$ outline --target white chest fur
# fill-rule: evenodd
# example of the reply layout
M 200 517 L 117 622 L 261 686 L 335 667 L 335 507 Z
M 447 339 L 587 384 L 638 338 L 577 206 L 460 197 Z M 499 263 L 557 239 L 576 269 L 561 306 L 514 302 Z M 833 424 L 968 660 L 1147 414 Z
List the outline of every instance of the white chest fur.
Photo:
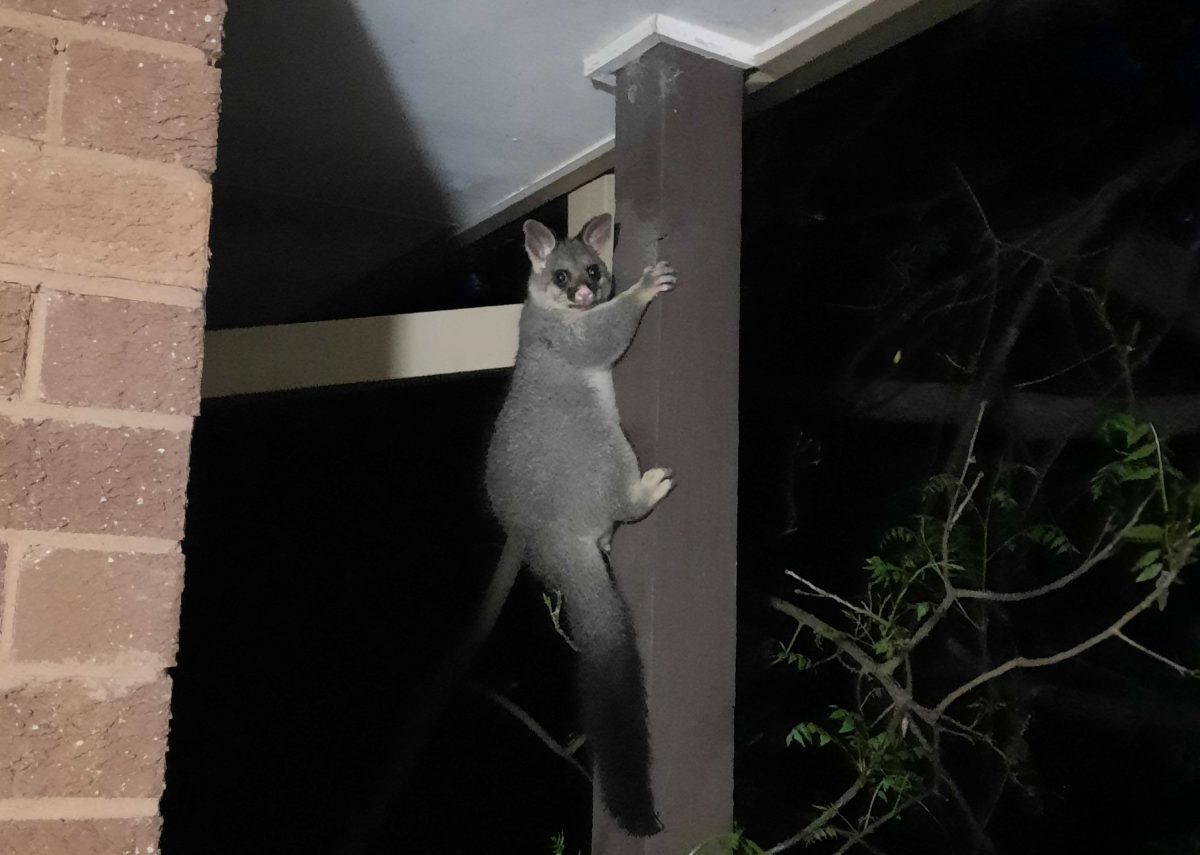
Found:
M 603 413 L 615 423 L 618 419 L 612 375 L 610 369 L 593 369 L 584 372 L 584 379 L 586 384 L 594 393 Z

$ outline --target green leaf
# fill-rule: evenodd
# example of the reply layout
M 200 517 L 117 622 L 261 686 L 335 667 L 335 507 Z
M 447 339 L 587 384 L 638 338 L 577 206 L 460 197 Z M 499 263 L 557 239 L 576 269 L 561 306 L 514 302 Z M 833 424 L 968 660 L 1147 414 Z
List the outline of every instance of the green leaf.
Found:
M 1141 582 L 1156 578 L 1161 572 L 1163 565 L 1161 562 L 1156 562 L 1143 569 L 1135 579 L 1136 582 Z
M 1151 428 L 1150 423 L 1140 422 L 1130 413 L 1119 413 L 1108 417 L 1100 424 L 1100 434 L 1110 446 L 1116 447 L 1120 445 L 1126 448 L 1132 447 L 1147 435 Z
M 1139 460 L 1148 457 L 1155 452 L 1157 446 L 1153 443 L 1147 443 L 1124 456 L 1124 461 L 1129 462 Z
M 1139 570 L 1157 561 L 1161 554 L 1161 549 L 1152 549 L 1142 554 L 1133 566 L 1133 570 Z
M 838 734 L 852 733 L 855 728 L 855 719 L 854 714 L 847 710 L 835 707 L 829 717 L 832 721 L 841 723 L 838 730 Z
M 896 526 L 887 530 L 882 537 L 880 541 L 880 546 L 886 546 L 894 543 L 905 544 L 915 544 L 918 540 L 916 533 L 906 526 Z
M 802 671 L 810 667 L 811 663 L 807 657 L 800 653 L 791 651 L 781 641 L 775 640 L 780 650 L 773 654 L 769 663 L 769 668 L 777 665 L 784 664 L 795 667 L 797 670 Z
M 950 473 L 943 473 L 930 477 L 922 489 L 922 496 L 924 500 L 943 493 L 949 494 L 952 493 L 959 482 L 958 477 Z
M 928 613 L 931 607 L 931 603 L 922 602 L 916 604 L 916 616 L 918 621 L 922 620 Z
M 1048 524 L 1035 524 L 1020 532 L 1028 540 L 1047 549 L 1058 556 L 1078 551 L 1059 527 Z
M 743 829 L 735 825 L 734 835 L 731 844 L 731 850 L 734 855 L 767 855 L 766 851 L 756 843 L 746 837 Z
M 827 745 L 832 739 L 828 733 L 818 725 L 812 722 L 802 722 L 791 729 L 785 739 L 785 745 L 789 746 L 796 743 L 803 747 L 809 746 L 815 741 L 822 746 Z
M 1018 503 L 1004 487 L 997 487 L 992 494 L 993 501 L 1000 507 L 1006 510 L 1011 510 L 1018 507 Z
M 867 558 L 863 568 L 871 572 L 872 581 L 879 581 L 887 577 L 894 568 L 880 556 L 872 556 Z
M 1130 528 L 1124 531 L 1123 535 L 1124 539 L 1136 542 L 1160 542 L 1163 537 L 1163 529 L 1160 525 L 1154 524 L 1141 524 Z

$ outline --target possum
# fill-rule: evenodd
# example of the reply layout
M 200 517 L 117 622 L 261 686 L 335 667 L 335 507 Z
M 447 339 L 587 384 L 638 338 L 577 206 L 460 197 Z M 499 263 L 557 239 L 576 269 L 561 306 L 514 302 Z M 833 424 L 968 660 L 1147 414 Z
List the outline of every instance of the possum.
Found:
M 676 285 L 675 271 L 664 261 L 646 269 L 638 282 L 614 296 L 614 282 L 599 254 L 613 232 L 611 215 L 603 214 L 588 220 L 576 238 L 558 242 L 551 230 L 533 219 L 524 223 L 525 246 L 532 268 L 520 321 L 519 344 L 510 388 L 496 423 L 487 456 L 486 485 L 491 507 L 508 537 L 489 599 L 502 601 L 522 563 L 549 589 L 561 592 L 570 635 L 579 651 L 577 677 L 583 721 L 604 806 L 626 833 L 646 837 L 661 831 L 650 783 L 650 751 L 643 671 L 630 612 L 615 583 L 607 557 L 614 527 L 646 517 L 674 486 L 671 471 L 662 467 L 641 471 L 635 454 L 620 425 L 610 369 L 627 349 L 650 302 Z

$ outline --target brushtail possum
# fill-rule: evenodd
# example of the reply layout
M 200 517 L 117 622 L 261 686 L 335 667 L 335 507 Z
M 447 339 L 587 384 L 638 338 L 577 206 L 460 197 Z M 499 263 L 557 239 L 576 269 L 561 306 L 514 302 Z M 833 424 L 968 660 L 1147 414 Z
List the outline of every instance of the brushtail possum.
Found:
M 498 575 L 505 595 L 518 566 L 524 562 L 546 587 L 563 593 L 569 632 L 579 652 L 577 677 L 583 718 L 604 805 L 620 826 L 633 835 L 648 836 L 660 830 L 650 785 L 650 753 L 643 671 L 629 610 L 616 586 L 606 558 L 614 526 L 644 518 L 673 487 L 670 470 L 655 467 L 642 473 L 633 450 L 620 427 L 610 369 L 629 346 L 647 306 L 659 294 L 675 287 L 675 271 L 663 261 L 646 270 L 638 282 L 615 296 L 611 275 L 598 253 L 611 237 L 612 218 L 605 213 L 588 221 L 576 238 L 559 242 L 547 227 L 531 219 L 524 224 L 525 246 L 532 268 L 520 321 L 519 346 L 509 391 L 497 421 L 487 457 L 486 485 L 492 507 L 508 538 Z

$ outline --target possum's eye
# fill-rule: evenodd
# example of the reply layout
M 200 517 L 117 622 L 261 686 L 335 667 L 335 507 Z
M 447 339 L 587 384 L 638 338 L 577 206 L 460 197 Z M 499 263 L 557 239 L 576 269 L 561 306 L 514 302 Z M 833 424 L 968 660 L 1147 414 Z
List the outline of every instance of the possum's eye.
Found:
M 588 277 L 594 282 L 599 280 L 601 273 L 599 265 L 592 264 L 588 266 L 586 270 Z
M 553 276 L 553 280 L 555 284 L 561 287 L 566 285 L 570 279 L 570 275 L 568 271 L 564 269 L 559 269 L 554 271 Z

